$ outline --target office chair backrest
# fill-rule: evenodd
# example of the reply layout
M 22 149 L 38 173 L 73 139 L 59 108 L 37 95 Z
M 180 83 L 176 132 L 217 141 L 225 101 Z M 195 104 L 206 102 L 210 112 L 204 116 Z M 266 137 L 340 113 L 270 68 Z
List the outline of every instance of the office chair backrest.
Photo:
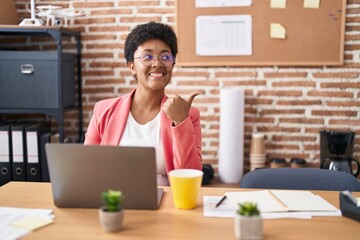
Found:
M 278 168 L 274 169 L 259 169 L 248 173 L 244 175 L 240 182 L 240 188 L 252 188 L 275 189 L 312 190 L 322 190 L 341 191 L 345 190 L 354 191 L 360 191 L 360 182 L 353 176 L 347 173 L 323 169 L 311 168 Z

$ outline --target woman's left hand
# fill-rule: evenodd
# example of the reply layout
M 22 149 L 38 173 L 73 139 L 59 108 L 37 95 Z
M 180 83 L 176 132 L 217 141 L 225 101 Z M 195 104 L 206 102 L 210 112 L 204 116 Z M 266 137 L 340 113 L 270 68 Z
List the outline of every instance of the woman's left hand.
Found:
M 169 95 L 167 100 L 163 103 L 162 109 L 166 115 L 170 118 L 175 125 L 179 124 L 185 119 L 189 116 L 189 111 L 194 98 L 199 94 L 198 92 L 194 92 L 193 91 L 187 101 L 178 95 Z

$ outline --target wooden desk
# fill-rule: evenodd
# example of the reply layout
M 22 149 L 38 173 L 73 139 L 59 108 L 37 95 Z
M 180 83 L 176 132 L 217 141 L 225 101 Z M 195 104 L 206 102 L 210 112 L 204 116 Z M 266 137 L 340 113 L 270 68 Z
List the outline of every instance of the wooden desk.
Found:
M 99 224 L 97 209 L 81 209 L 57 208 L 53 205 L 50 183 L 13 182 L 0 187 L 0 206 L 35 208 L 48 208 L 54 210 L 55 222 L 51 225 L 27 235 L 24 239 L 96 239 L 207 239 L 235 239 L 233 223 L 233 218 L 207 218 L 203 217 L 202 197 L 199 197 L 199 203 L 197 208 L 192 210 L 178 210 L 174 208 L 170 188 L 165 186 L 165 193 L 163 197 L 160 209 L 152 211 L 146 210 L 125 210 L 124 230 L 114 234 L 107 233 L 102 230 Z M 360 223 L 344 217 L 315 217 L 311 220 L 297 219 L 286 219 L 264 220 L 264 239 L 318 239 L 359 239 L 360 230 Z M 244 189 L 226 188 L 201 188 L 201 195 L 220 195 L 228 191 L 244 191 Z M 338 208 L 339 192 L 314 191 Z M 355 194 L 359 198 L 360 192 Z

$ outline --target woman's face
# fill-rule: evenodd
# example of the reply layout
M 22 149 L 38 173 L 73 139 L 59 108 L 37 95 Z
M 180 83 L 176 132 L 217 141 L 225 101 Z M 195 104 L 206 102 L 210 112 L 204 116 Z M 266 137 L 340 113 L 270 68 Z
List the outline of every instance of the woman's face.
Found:
M 171 50 L 167 44 L 160 40 L 156 39 L 152 39 L 145 42 L 138 47 L 134 54 L 134 62 L 130 62 L 129 66 L 133 75 L 136 75 L 138 87 L 142 87 L 151 90 L 163 90 L 167 86 L 170 81 L 172 76 L 173 64 L 170 64 L 172 60 Z

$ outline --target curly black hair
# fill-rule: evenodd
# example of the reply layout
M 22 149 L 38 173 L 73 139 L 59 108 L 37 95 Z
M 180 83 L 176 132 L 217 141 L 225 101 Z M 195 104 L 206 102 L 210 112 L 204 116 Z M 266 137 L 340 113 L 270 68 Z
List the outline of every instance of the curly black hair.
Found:
M 148 22 L 150 23 L 142 24 L 137 26 L 130 32 L 125 41 L 125 49 L 124 47 L 125 54 L 125 58 L 127 62 L 134 62 L 134 52 L 137 50 L 138 46 L 145 42 L 145 41 L 153 39 L 157 39 L 162 41 L 168 45 L 171 50 L 172 54 L 175 58 L 178 51 L 177 42 L 177 38 L 172 28 L 169 26 L 162 23 L 152 22 Z

